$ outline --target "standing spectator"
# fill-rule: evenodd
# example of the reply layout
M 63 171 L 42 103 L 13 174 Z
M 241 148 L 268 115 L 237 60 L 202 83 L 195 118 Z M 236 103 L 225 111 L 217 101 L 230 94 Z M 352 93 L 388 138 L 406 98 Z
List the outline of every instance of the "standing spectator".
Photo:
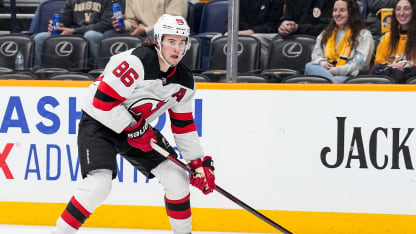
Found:
M 111 19 L 112 15 L 111 2 L 110 0 L 67 0 L 63 8 L 60 13 L 61 15 L 61 20 L 62 26 L 57 28 L 60 32 L 60 35 L 82 35 L 89 41 L 89 56 L 88 63 L 91 68 L 97 56 L 99 44 L 103 36 L 103 32 L 111 28 Z M 34 36 L 35 44 L 35 65 L 41 65 L 41 53 L 42 55 L 44 41 L 50 36 L 53 29 L 52 22 L 51 20 L 48 27 L 48 32 L 42 32 Z
M 393 14 L 390 31 L 385 34 L 379 43 L 376 55 L 375 64 L 376 64 L 370 72 L 373 74 L 387 75 L 395 79 L 396 83 L 402 83 L 412 76 L 416 75 L 414 71 L 415 69 L 414 65 L 416 56 L 416 30 L 414 26 L 410 26 L 415 22 L 415 13 L 413 8 L 414 4 L 414 0 L 397 0 L 393 9 Z
M 342 83 L 350 76 L 358 75 L 360 70 L 366 65 L 370 63 L 371 58 L 374 48 L 374 42 L 371 33 L 367 30 L 364 22 L 360 15 L 359 7 L 356 0 L 336 0 L 333 9 L 333 17 L 331 21 L 324 31 L 318 37 L 312 55 L 312 61 L 305 65 L 305 74 L 310 75 L 318 75 L 326 77 L 336 83 Z
M 300 34 L 305 34 L 315 36 L 319 35 L 328 23 L 330 21 L 332 10 L 334 4 L 334 0 L 285 0 L 284 16 L 282 22 L 278 28 L 278 32 L 280 35 L 287 36 L 295 33 Z
M 125 15 L 125 28 L 120 28 L 117 20 L 113 16 L 112 21 L 113 29 L 116 31 L 110 32 L 106 32 L 106 36 L 117 32 L 124 33 L 129 33 L 132 35 L 149 37 L 153 37 L 153 29 L 154 25 L 159 17 L 164 14 L 167 14 L 179 16 L 186 18 L 187 14 L 188 4 L 188 0 L 154 0 L 150 1 L 146 0 L 126 0 Z

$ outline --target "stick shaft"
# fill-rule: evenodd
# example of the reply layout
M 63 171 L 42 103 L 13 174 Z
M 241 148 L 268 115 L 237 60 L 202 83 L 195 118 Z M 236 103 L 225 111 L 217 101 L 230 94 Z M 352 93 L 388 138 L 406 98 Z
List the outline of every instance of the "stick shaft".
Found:
M 216 186 L 215 190 L 227 198 L 246 210 L 260 219 L 277 229 L 285 234 L 292 234 L 292 232 L 291 232 L 264 215 L 259 212 L 231 194 L 217 185 Z M 196 174 L 194 170 L 192 170 L 189 166 L 178 159 L 169 153 L 154 142 L 152 140 L 151 144 L 154 150 L 155 150 L 162 155 L 166 157 L 174 163 L 192 175 Z

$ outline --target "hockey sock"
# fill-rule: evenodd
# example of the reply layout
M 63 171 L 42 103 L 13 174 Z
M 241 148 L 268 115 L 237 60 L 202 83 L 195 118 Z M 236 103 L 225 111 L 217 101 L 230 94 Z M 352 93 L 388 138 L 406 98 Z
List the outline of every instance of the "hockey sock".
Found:
M 174 200 L 168 199 L 165 195 L 165 203 L 167 214 L 168 214 L 170 223 L 175 234 L 180 234 L 191 233 L 192 228 L 191 225 L 192 216 L 191 212 L 190 203 L 190 194 L 188 194 L 185 198 L 178 200 Z
M 56 233 L 60 233 L 71 234 L 76 232 L 90 215 L 91 213 L 84 208 L 76 199 L 74 196 L 73 196 L 68 204 L 66 208 L 60 217 L 57 222 L 57 228 Z
M 54 233 L 59 234 L 74 234 L 82 225 L 94 210 L 104 201 L 111 191 L 112 183 L 112 171 L 107 169 L 98 169 L 90 172 L 81 182 L 75 194 L 71 199 L 63 213 L 59 218 L 57 222 L 56 228 Z

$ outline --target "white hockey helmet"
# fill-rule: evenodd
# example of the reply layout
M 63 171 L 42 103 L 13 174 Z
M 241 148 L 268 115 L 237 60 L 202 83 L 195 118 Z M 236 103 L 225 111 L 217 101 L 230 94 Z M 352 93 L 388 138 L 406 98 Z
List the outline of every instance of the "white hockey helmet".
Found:
M 182 56 L 183 57 L 187 51 L 191 47 L 191 43 L 189 38 L 190 32 L 190 28 L 187 23 L 185 19 L 181 16 L 175 16 L 167 14 L 163 14 L 157 21 L 154 26 L 154 39 L 157 44 L 161 47 L 164 34 L 165 35 L 177 35 L 186 37 L 186 46 Z M 160 56 L 164 62 L 170 66 L 164 58 L 161 53 L 161 49 L 157 49 Z

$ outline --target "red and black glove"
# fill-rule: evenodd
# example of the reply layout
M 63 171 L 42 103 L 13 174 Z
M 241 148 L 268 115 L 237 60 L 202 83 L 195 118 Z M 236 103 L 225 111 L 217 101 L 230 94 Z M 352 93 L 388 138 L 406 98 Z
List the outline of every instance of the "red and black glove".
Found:
M 146 121 L 144 118 L 140 118 L 136 124 L 132 126 L 130 126 L 124 129 L 127 135 L 127 140 L 130 145 L 141 150 L 145 152 L 151 151 L 153 149 L 150 144 L 152 138 L 156 141 L 156 137 L 152 128 Z
M 191 184 L 201 190 L 204 194 L 208 194 L 212 192 L 216 188 L 213 161 L 211 157 L 210 156 L 206 156 L 204 157 L 193 160 L 188 164 L 196 173 L 195 175 L 190 177 L 190 180 Z

